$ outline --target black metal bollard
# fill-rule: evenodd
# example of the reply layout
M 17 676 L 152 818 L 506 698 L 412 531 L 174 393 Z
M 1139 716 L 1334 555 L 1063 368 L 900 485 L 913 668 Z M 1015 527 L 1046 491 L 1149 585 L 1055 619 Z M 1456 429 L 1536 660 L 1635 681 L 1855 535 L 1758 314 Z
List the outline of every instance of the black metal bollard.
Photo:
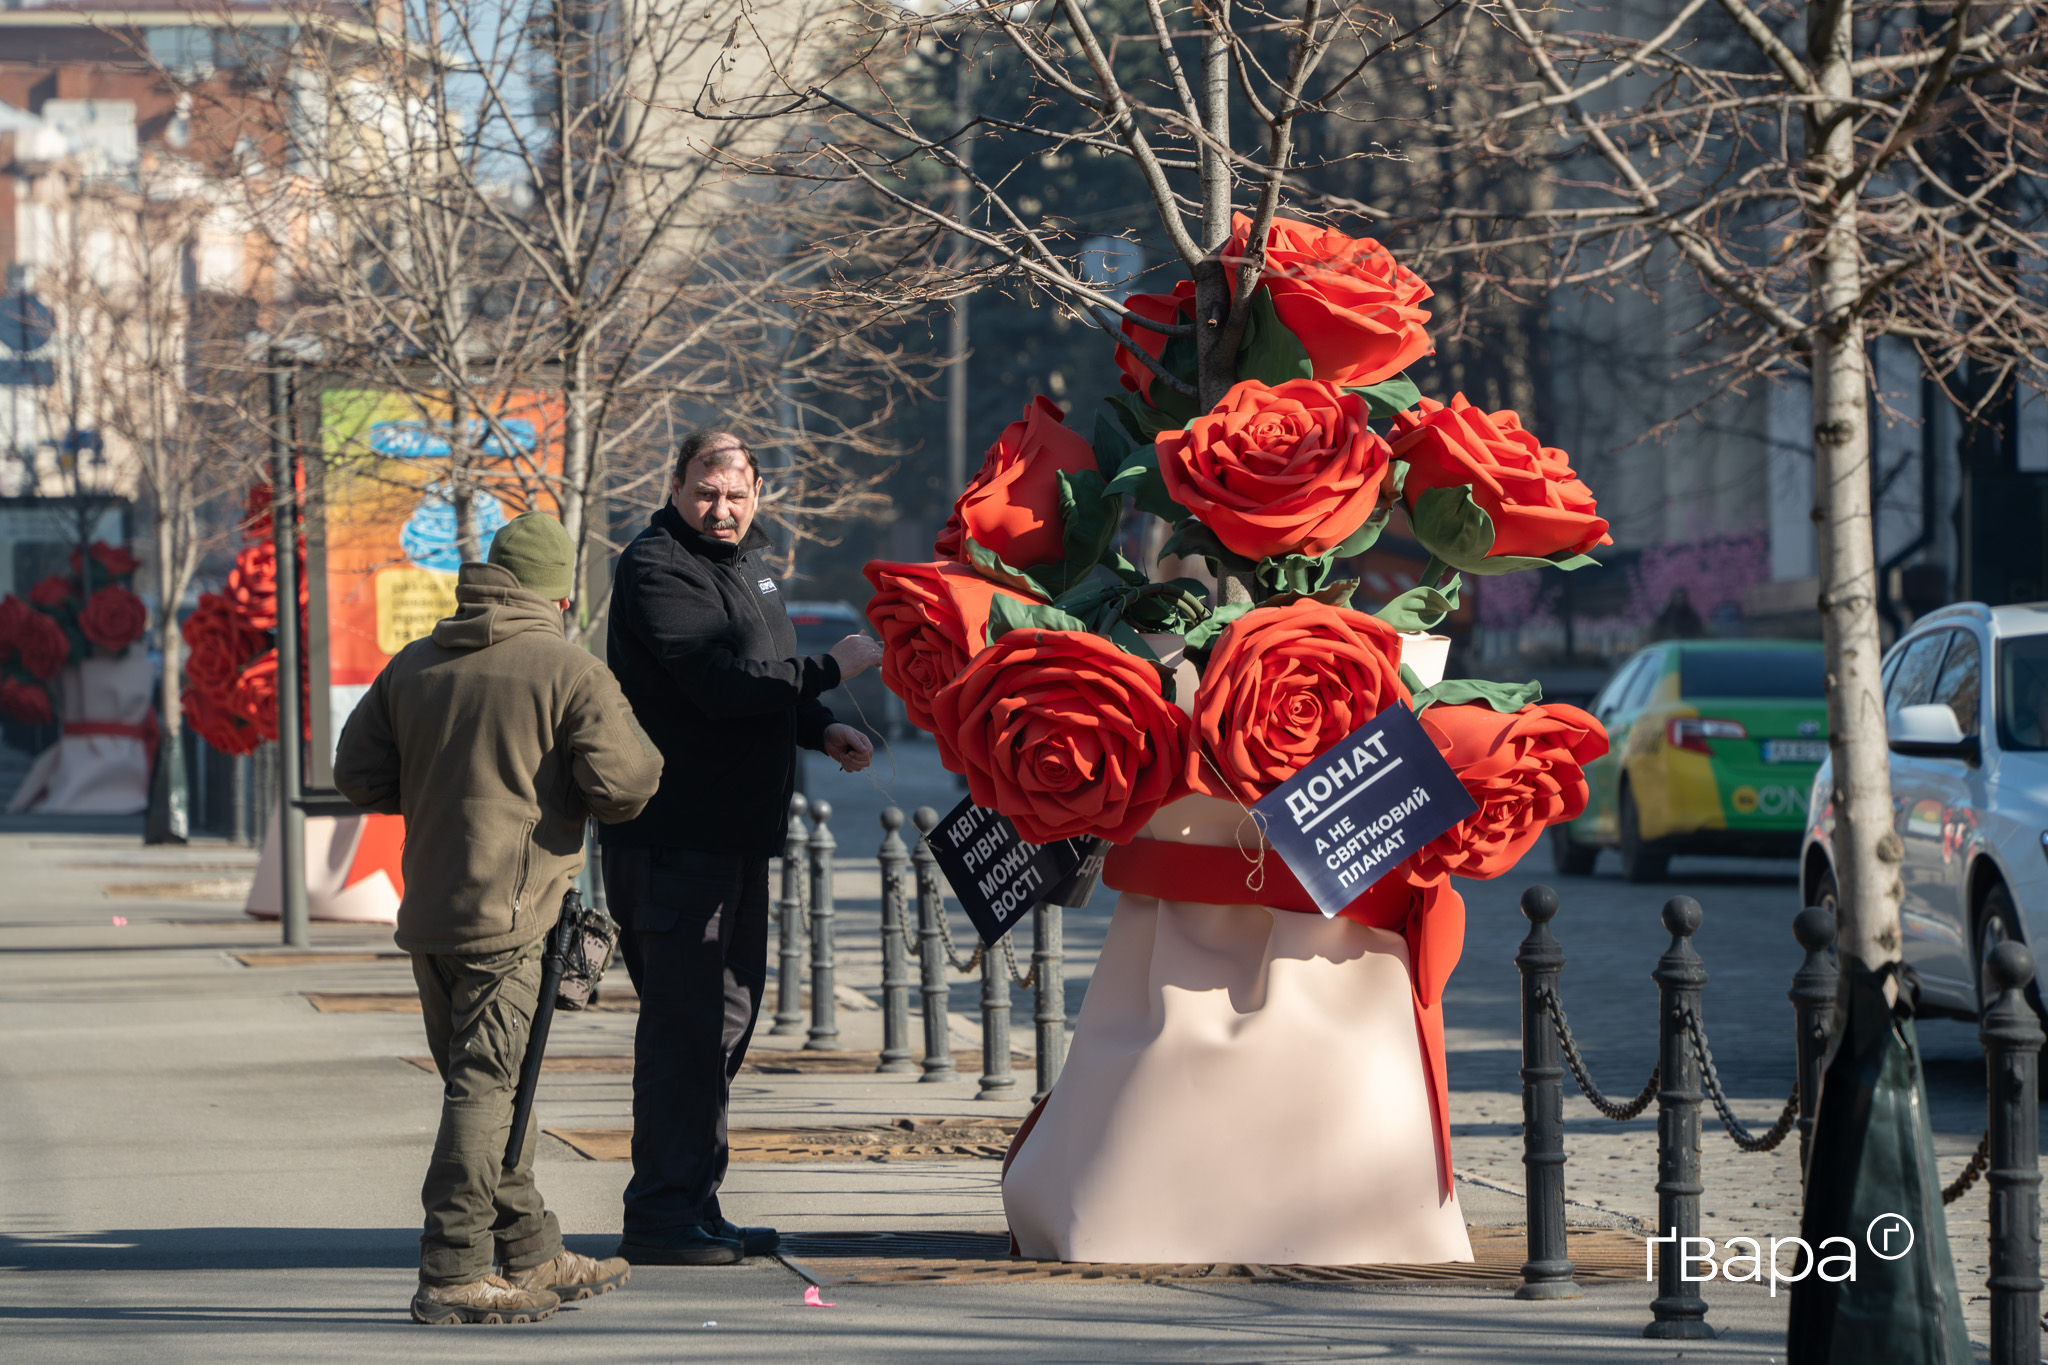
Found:
M 839 1031 L 836 1025 L 833 880 L 833 859 L 837 843 L 829 828 L 831 803 L 820 800 L 809 803 L 814 825 L 808 847 L 810 862 L 811 999 L 811 1023 L 804 1046 L 805 1050 L 837 1050 Z
M 792 1035 L 802 1031 L 801 983 L 808 831 L 801 818 L 809 807 L 806 798 L 798 793 L 791 798 L 791 808 L 782 861 L 780 895 L 777 902 L 778 930 L 778 966 L 777 1005 L 770 1033 L 774 1035 Z
M 1567 1248 L 1564 1188 L 1565 1155 L 1562 1124 L 1563 1070 L 1558 1036 L 1543 998 L 1556 993 L 1565 957 L 1548 924 L 1560 908 L 1556 892 L 1546 885 L 1534 885 L 1524 892 L 1519 905 L 1531 926 L 1515 959 L 1522 983 L 1522 1080 L 1528 1259 L 1521 1269 L 1523 1284 L 1516 1292 L 1517 1299 L 1544 1300 L 1581 1297 Z
M 2023 990 L 2034 974 L 2034 957 L 2022 943 L 2007 940 L 1994 950 L 1985 969 L 1998 994 L 1981 1017 L 1980 1038 L 1987 1053 L 1990 1227 L 1990 1360 L 1993 1365 L 2033 1365 L 2041 1359 L 2040 1189 L 2038 1113 L 2038 1064 L 2044 1034 Z
M 885 809 L 879 817 L 885 833 L 877 855 L 881 881 L 881 928 L 884 1043 L 877 1070 L 888 1074 L 917 1070 L 909 1044 L 908 998 L 909 986 L 905 925 L 910 857 L 899 833 L 904 823 L 903 811 L 892 806 Z
M 940 818 L 932 807 L 920 807 L 912 817 L 920 836 L 912 856 L 917 886 L 921 978 L 920 985 L 925 1051 L 920 1080 L 926 1082 L 948 1081 L 958 1078 L 950 1047 L 948 960 L 939 922 L 944 910 L 940 872 L 927 837 Z
M 1042 902 L 1033 909 L 1034 940 L 1033 959 L 1036 981 L 1034 1021 L 1036 1025 L 1036 1091 L 1032 1101 L 1042 1100 L 1056 1082 L 1063 1065 L 1066 1048 L 1063 967 L 1063 945 L 1062 906 Z
M 1690 1040 L 1686 1020 L 1699 1011 L 1707 972 L 1690 939 L 1702 922 L 1701 906 L 1691 897 L 1677 896 L 1666 902 L 1661 917 L 1673 940 L 1652 974 L 1659 987 L 1658 1033 L 1661 1082 L 1658 1094 L 1658 1155 L 1659 1237 L 1666 1239 L 1658 1259 L 1658 1295 L 1652 1300 L 1653 1321 L 1644 1330 L 1645 1337 L 1659 1339 L 1709 1339 L 1717 1334 L 1704 1320 L 1707 1307 L 1696 1283 L 1682 1278 L 1686 1240 L 1700 1235 L 1702 1089 L 1698 1058 Z
M 1835 941 L 1837 928 L 1834 916 L 1822 907 L 1804 907 L 1793 921 L 1793 933 L 1806 955 L 1794 977 L 1788 996 L 1795 1010 L 1795 1036 L 1799 1107 L 1800 1164 L 1803 1183 L 1817 1107 L 1821 1077 L 1837 989 L 1838 971 L 1828 951 Z
M 981 962 L 982 1068 L 977 1099 L 1009 1100 L 1016 1085 L 1010 1055 L 1010 983 L 999 945 L 984 949 Z

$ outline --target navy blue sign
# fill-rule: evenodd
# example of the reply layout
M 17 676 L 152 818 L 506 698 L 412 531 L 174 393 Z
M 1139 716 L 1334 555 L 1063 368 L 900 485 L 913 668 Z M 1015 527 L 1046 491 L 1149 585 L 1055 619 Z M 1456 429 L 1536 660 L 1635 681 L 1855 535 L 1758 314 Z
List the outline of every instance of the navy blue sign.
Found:
M 1085 905 L 1098 882 L 1107 846 L 1099 839 L 1081 838 L 1040 845 L 1025 842 L 1009 819 L 965 801 L 941 820 L 928 836 L 934 857 L 986 945 L 995 945 L 1035 904 Z
M 1477 810 L 1476 804 L 1408 707 L 1396 704 L 1311 761 L 1252 808 L 1264 818 L 1264 834 L 1326 916 L 1335 916 L 1402 860 Z

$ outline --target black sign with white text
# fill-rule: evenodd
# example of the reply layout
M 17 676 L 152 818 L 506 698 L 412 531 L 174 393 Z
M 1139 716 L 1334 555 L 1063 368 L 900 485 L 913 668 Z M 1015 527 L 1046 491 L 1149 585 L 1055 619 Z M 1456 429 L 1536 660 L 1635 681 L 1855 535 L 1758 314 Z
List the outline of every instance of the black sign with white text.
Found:
M 1103 841 L 1083 837 L 1040 846 L 1024 841 L 1008 817 L 977 807 L 968 799 L 943 818 L 929 836 L 931 851 L 985 944 L 994 945 L 1038 902 L 1060 905 L 1085 904 L 1099 879 L 1105 848 Z
M 1396 704 L 1317 757 L 1252 808 L 1264 818 L 1264 834 L 1327 918 L 1334 916 L 1403 859 L 1477 810 L 1477 806 L 1409 708 Z

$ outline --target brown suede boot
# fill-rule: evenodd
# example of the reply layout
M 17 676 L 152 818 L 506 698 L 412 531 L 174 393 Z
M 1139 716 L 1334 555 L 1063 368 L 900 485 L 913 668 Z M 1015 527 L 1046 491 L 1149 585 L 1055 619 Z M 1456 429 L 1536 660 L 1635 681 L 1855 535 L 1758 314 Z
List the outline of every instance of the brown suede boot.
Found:
M 610 1292 L 624 1284 L 630 1278 L 631 1268 L 626 1259 L 615 1257 L 601 1261 L 565 1250 L 555 1258 L 525 1271 L 507 1273 L 504 1279 L 517 1288 L 539 1291 L 550 1291 L 564 1301 L 579 1300 Z
M 491 1275 L 466 1284 L 446 1286 L 420 1285 L 410 1307 L 414 1321 L 429 1325 L 522 1323 L 535 1322 L 553 1315 L 562 1299 L 546 1289 L 517 1286 L 496 1275 Z

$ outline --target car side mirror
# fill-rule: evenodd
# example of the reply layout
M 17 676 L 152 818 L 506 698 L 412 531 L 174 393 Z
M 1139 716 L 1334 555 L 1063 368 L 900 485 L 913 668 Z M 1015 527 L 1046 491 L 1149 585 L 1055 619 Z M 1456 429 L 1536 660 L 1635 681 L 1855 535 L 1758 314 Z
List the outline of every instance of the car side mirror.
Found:
M 1890 750 L 1904 755 L 1937 758 L 1958 758 L 1974 763 L 1980 754 L 1976 737 L 1964 735 L 1951 707 L 1940 702 L 1902 707 L 1890 720 L 1888 737 Z

